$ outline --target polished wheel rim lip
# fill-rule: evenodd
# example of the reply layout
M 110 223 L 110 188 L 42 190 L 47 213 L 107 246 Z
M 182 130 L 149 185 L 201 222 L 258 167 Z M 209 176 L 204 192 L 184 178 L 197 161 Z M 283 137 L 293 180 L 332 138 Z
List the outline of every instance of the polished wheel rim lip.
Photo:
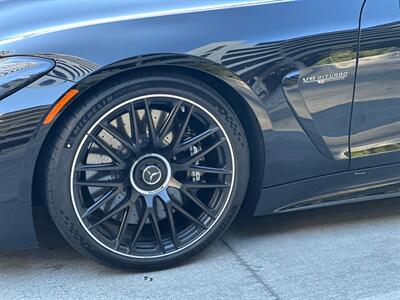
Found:
M 156 153 L 150 153 L 143 155 L 136 160 L 132 166 L 130 172 L 130 180 L 133 187 L 136 191 L 145 195 L 154 195 L 158 193 L 167 187 L 169 182 L 171 178 L 171 168 L 169 163 L 163 156 Z M 163 183 L 160 187 L 154 190 L 148 191 L 145 190 L 140 188 L 135 182 L 135 181 L 133 177 L 135 168 L 139 162 L 146 158 L 150 158 L 148 157 L 155 157 L 159 159 L 166 165 L 167 169 L 167 173 L 166 178 Z
M 70 179 L 70 194 L 74 210 L 75 213 L 81 225 L 89 236 L 101 246 L 105 249 L 111 252 L 125 257 L 139 259 L 153 259 L 166 257 L 185 250 L 203 238 L 218 222 L 225 210 L 232 197 L 233 186 L 234 186 L 236 177 L 235 166 L 235 159 L 231 142 L 226 132 L 225 128 L 221 125 L 220 121 L 205 108 L 199 104 L 187 98 L 170 94 L 148 94 L 127 100 L 114 107 L 96 121 L 87 132 L 77 148 L 72 164 Z M 102 242 L 88 229 L 81 216 L 78 209 L 74 193 L 74 173 L 79 155 L 85 143 L 89 136 L 101 122 L 111 114 L 120 108 L 128 104 L 138 101 L 153 98 L 168 98 L 186 102 L 198 108 L 209 116 L 217 125 L 222 132 L 228 145 L 232 167 L 231 182 L 225 202 L 210 226 L 192 241 L 182 247 L 167 253 L 152 255 L 140 256 L 122 252 L 112 248 Z

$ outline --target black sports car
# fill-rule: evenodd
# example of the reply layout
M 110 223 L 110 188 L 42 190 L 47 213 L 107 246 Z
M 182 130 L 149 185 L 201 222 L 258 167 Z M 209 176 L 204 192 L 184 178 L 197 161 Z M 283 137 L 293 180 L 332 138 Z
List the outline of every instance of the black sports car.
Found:
M 37 246 L 32 217 L 32 205 L 46 205 L 53 221 L 66 240 L 81 253 L 107 265 L 136 270 L 166 267 L 180 262 L 204 249 L 227 228 L 240 209 L 252 215 L 279 213 L 342 203 L 400 196 L 400 0 L 228 0 L 24 1 L 2 0 L 0 4 L 0 245 L 3 249 Z

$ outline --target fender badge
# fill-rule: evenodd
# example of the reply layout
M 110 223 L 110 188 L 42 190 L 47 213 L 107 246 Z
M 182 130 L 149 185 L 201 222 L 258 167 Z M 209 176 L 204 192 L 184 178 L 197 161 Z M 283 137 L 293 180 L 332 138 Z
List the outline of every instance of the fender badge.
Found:
M 348 76 L 348 72 L 346 71 L 344 72 L 340 72 L 332 73 L 321 75 L 305 77 L 303 79 L 303 84 L 311 83 L 315 83 L 322 84 L 333 81 L 338 81 L 345 80 Z

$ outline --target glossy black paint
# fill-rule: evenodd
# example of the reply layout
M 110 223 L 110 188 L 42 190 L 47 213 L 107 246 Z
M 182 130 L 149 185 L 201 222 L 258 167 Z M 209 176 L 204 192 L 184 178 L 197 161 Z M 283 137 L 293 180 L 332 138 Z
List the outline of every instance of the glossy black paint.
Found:
M 352 155 L 351 168 L 355 169 L 396 163 L 400 162 L 400 49 L 400 1 L 394 0 L 389 0 L 372 5 L 370 1 L 366 3 L 361 24 L 360 55 L 355 93 L 353 117 L 351 131 L 351 149 Z
M 0 247 L 4 249 L 33 247 L 37 244 L 35 236 L 32 214 L 32 199 L 38 196 L 32 191 L 33 181 L 40 178 L 35 178 L 34 174 L 37 161 L 42 144 L 47 134 L 47 130 L 40 130 L 38 126 L 51 106 L 44 100 L 43 95 L 57 99 L 67 90 L 73 86 L 72 82 L 62 80 L 46 75 L 38 81 L 0 101 L 1 112 L 0 119 L 0 179 L 0 216 L 1 220 L 0 233 Z
M 0 4 L 0 56 L 36 54 L 56 61 L 56 66 L 49 74 L 0 102 L 0 129 L 4 120 L 7 130 L 0 131 L 0 217 L 17 215 L 17 205 L 26 217 L 15 221 L 25 242 L 21 245 L 13 237 L 13 230 L 0 231 L 0 246 L 26 246 L 35 244 L 30 214 L 35 165 L 51 128 L 62 121 L 62 115 L 50 126 L 41 125 L 44 116 L 62 94 L 72 87 L 79 89 L 82 95 L 95 85 L 114 76 L 119 76 L 146 68 L 174 68 L 201 78 L 225 95 L 242 119 L 249 137 L 252 157 L 252 173 L 246 207 L 257 215 L 332 203 L 345 199 L 368 199 L 378 191 L 385 196 L 397 194 L 398 172 L 398 123 L 399 79 L 399 0 L 367 0 L 361 17 L 364 0 L 339 0 L 201 1 L 121 1 L 117 3 L 101 1 L 80 2 L 75 1 L 34 1 L 30 2 L 4 1 Z
M 0 99 L 4 98 L 27 85 L 30 83 L 35 81 L 47 73 L 54 68 L 55 64 L 54 60 L 46 59 L 41 57 L 15 56 L 10 57 L 0 58 L 0 63 L 2 67 L 0 71 Z

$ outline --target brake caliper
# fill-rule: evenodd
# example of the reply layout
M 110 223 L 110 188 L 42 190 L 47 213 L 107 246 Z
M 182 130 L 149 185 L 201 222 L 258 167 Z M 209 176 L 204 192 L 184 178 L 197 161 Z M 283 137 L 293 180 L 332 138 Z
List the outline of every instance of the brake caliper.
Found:
M 191 172 L 190 176 L 192 177 L 192 181 L 195 182 L 199 182 L 201 179 L 201 175 L 199 171 L 191 171 Z M 201 151 L 200 147 L 194 146 L 194 145 L 190 147 L 190 155 L 193 156 L 200 152 Z M 198 159 L 200 160 L 195 161 L 195 163 L 194 163 L 196 166 L 199 165 L 199 164 L 202 159 Z

